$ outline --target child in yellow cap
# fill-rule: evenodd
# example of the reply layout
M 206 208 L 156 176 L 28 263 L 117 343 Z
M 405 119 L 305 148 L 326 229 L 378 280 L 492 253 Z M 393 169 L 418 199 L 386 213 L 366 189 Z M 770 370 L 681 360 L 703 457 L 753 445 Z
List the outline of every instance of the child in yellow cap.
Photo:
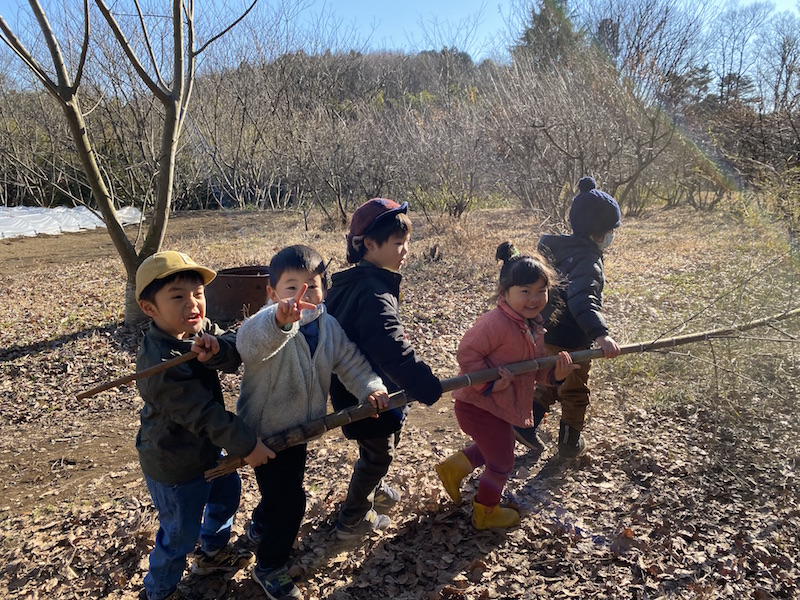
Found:
M 215 465 L 223 448 L 232 456 L 241 457 L 254 468 L 266 462 L 275 455 L 238 416 L 226 410 L 217 370 L 234 373 L 241 362 L 235 343 L 235 333 L 223 331 L 206 318 L 205 286 L 216 277 L 215 271 L 198 264 L 185 254 L 173 251 L 155 253 L 143 261 L 136 274 L 136 298 L 141 309 L 152 321 L 141 342 L 137 357 L 137 370 L 143 370 L 190 351 L 197 353 L 198 358 L 136 381 L 143 403 L 136 445 L 143 474 L 159 518 L 159 528 L 139 600 L 179 600 L 185 597 L 177 587 L 186 565 L 186 557 L 200 541 L 191 569 L 197 574 L 232 573 L 252 563 L 252 553 L 239 551 L 228 545 L 233 516 L 239 507 L 241 483 L 237 473 L 206 482 L 203 473 Z

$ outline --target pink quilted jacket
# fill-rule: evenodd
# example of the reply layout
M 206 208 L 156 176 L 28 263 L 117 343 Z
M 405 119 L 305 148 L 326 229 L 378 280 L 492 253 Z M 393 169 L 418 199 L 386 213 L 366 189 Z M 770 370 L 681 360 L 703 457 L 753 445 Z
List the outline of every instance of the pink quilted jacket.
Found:
M 495 308 L 479 317 L 473 326 L 466 332 L 459 345 L 457 356 L 461 374 L 487 369 L 546 356 L 544 344 L 544 328 L 538 316 L 531 329 L 525 320 L 509 307 L 505 300 L 500 297 Z M 503 391 L 484 394 L 490 384 L 480 384 L 454 391 L 453 396 L 460 401 L 475 405 L 516 426 L 532 427 L 532 401 L 536 382 L 552 385 L 553 367 L 539 371 L 515 375 L 510 386 Z

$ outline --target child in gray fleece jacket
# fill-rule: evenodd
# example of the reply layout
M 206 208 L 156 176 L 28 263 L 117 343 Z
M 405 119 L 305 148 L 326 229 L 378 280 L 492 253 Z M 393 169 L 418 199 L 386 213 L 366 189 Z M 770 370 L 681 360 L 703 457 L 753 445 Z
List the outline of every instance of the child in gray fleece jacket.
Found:
M 245 367 L 237 407 L 238 416 L 262 438 L 321 417 L 325 416 L 332 372 L 362 403 L 368 401 L 377 408 L 384 408 L 388 401 L 386 388 L 359 350 L 348 338 L 336 319 L 327 314 L 323 301 L 327 289 L 324 260 L 310 247 L 299 245 L 285 248 L 273 257 L 269 267 L 270 284 L 267 290 L 272 303 L 245 321 L 238 330 L 236 345 Z M 301 444 L 277 453 L 275 458 L 254 470 L 262 499 L 254 511 L 248 537 L 258 542 L 257 563 L 253 570 L 253 577 L 271 598 L 303 598 L 288 574 L 287 563 L 305 511 L 306 498 L 303 485 L 306 457 L 306 444 Z

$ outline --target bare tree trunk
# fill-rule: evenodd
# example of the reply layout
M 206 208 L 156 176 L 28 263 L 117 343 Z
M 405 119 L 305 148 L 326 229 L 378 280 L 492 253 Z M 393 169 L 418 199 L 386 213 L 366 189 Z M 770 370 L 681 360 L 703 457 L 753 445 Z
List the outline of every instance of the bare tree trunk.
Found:
M 126 236 L 116 211 L 111 201 L 111 197 L 95 158 L 95 154 L 88 136 L 81 109 L 77 98 L 73 97 L 62 102 L 62 107 L 74 141 L 86 176 L 95 199 L 101 212 L 109 234 L 115 247 L 123 261 L 128 276 L 135 278 L 135 273 L 139 263 L 135 249 Z
M 140 262 L 135 249 L 127 238 L 112 202 L 111 196 L 104 180 L 94 152 L 76 93 L 79 86 L 89 42 L 89 23 L 88 2 L 84 1 L 85 17 L 85 32 L 81 49 L 81 57 L 73 83 L 67 71 L 58 42 L 38 1 L 32 0 L 31 5 L 49 49 L 57 81 L 52 80 L 19 40 L 4 20 L 0 16 L 0 29 L 12 49 L 29 67 L 44 85 L 45 89 L 56 99 L 63 111 L 85 174 L 112 241 L 123 262 L 129 285 L 135 281 L 135 274 Z M 141 321 L 144 316 L 137 305 L 129 307 L 128 298 L 126 293 L 126 323 Z
M 58 41 L 38 0 L 30 0 L 31 9 L 41 31 L 51 59 L 55 81 L 0 16 L 0 31 L 3 40 L 39 80 L 62 107 L 86 177 L 113 243 L 121 258 L 126 271 L 125 324 L 134 324 L 142 321 L 144 317 L 135 300 L 135 273 L 142 260 L 160 250 L 165 237 L 172 197 L 177 146 L 192 91 L 197 56 L 209 45 L 227 33 L 251 11 L 257 0 L 229 25 L 197 48 L 195 42 L 194 0 L 172 0 L 171 7 L 172 40 L 172 75 L 166 77 L 162 75 L 139 2 L 135 3 L 141 29 L 140 33 L 153 74 L 149 73 L 104 0 L 93 0 L 112 31 L 113 35 L 137 76 L 164 107 L 164 115 L 156 183 L 156 197 L 151 223 L 139 254 L 126 236 L 113 204 L 113 196 L 105 181 L 88 133 L 77 95 L 81 82 L 90 44 L 90 21 L 89 0 L 83 0 L 83 37 L 80 44 L 80 55 L 73 79 L 68 72 Z M 172 79 L 171 88 L 165 82 Z

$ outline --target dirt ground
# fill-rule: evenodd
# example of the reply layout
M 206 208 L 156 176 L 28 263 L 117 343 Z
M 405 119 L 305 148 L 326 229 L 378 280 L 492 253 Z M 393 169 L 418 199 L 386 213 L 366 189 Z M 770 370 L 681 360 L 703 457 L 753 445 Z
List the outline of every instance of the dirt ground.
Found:
M 11 484 L 4 482 L 2 504 L 29 510 L 47 497 L 50 501 L 73 498 L 82 485 L 94 477 L 97 464 L 112 472 L 123 470 L 126 475 L 118 474 L 116 483 L 125 485 L 141 476 L 130 468 L 138 464 L 135 448 L 131 442 L 138 427 L 138 413 L 131 412 L 79 410 L 68 422 L 58 421 L 59 431 L 53 431 L 38 419 L 16 424 L 26 446 L 13 445 L 0 451 L 0 461 L 25 465 L 25 475 Z M 105 229 L 98 229 L 54 236 L 43 236 L 0 240 L 0 290 L 19 284 L 14 276 L 28 273 L 36 280 L 48 280 L 56 273 L 65 269 L 79 277 L 94 278 L 92 265 L 100 261 L 118 263 L 117 253 Z M 264 226 L 264 215 L 244 214 L 187 213 L 171 218 L 165 247 L 177 240 L 202 238 L 211 230 L 217 239 L 238 235 L 244 228 L 257 230 Z M 115 358 L 125 366 L 119 376 L 124 376 L 135 359 L 135 339 L 138 332 L 119 331 L 123 314 L 117 313 L 118 320 L 101 329 L 104 335 L 115 335 L 120 355 Z M 77 331 L 71 334 L 48 336 L 36 343 L 15 344 L 13 339 L 0 350 L 0 360 L 7 360 L 18 355 L 37 351 L 48 345 L 62 345 L 86 332 Z M 78 382 L 85 386 L 74 394 L 115 378 L 103 379 L 102 375 Z M 135 388 L 131 385 L 122 387 L 123 404 L 134 404 Z M 118 281 L 122 276 L 121 264 L 111 266 L 110 271 Z M 130 238 L 135 240 L 136 226 L 128 226 L 127 231 Z M 32 294 L 28 300 L 34 304 L 38 301 Z M 56 294 L 49 302 L 60 302 Z M 12 386 L 10 379 L 5 385 Z
M 312 445 L 307 476 L 308 510 L 294 556 L 293 575 L 308 598 L 397 598 L 485 600 L 489 598 L 797 598 L 800 515 L 797 479 L 798 387 L 797 323 L 788 322 L 743 340 L 719 341 L 681 352 L 597 362 L 593 376 L 595 392 L 587 426 L 590 454 L 566 465 L 552 455 L 559 410 L 555 406 L 542 428 L 549 447 L 539 460 L 517 447 L 517 466 L 506 490 L 508 501 L 520 509 L 524 523 L 511 532 L 476 532 L 469 526 L 470 503 L 479 471 L 464 484 L 466 504 L 454 507 L 442 492 L 432 466 L 468 441 L 456 424 L 449 396 L 429 408 L 414 405 L 390 480 L 405 495 L 388 532 L 357 547 L 343 548 L 331 535 L 337 507 L 345 492 L 356 449 L 334 431 Z M 157 524 L 139 469 L 134 444 L 141 402 L 132 384 L 78 402 L 76 393 L 132 372 L 138 332 L 121 327 L 125 277 L 105 230 L 50 237 L 0 240 L 0 470 L 3 474 L 0 513 L 0 598 L 136 598 Z M 628 219 L 607 257 L 607 312 L 617 338 L 624 343 L 729 325 L 791 307 L 797 266 L 777 227 L 688 211 L 653 212 L 640 219 Z M 493 250 L 504 238 L 531 245 L 541 229 L 533 215 L 510 210 L 474 213 L 459 222 L 415 222 L 412 260 L 405 271 L 403 315 L 411 341 L 440 378 L 456 374 L 455 349 L 463 332 L 488 306 L 496 278 Z M 301 216 L 289 213 L 188 213 L 171 219 L 165 248 L 180 249 L 215 268 L 267 263 L 275 248 L 291 243 L 309 243 L 332 260 L 331 271 L 344 268 L 343 230 L 313 219 L 307 231 Z M 242 572 L 228 582 L 187 576 L 181 586 L 193 598 L 261 598 L 261 590 Z M 233 527 L 241 545 L 247 515 L 258 500 L 253 476 L 243 469 L 242 514 Z M 238 391 L 238 374 L 221 378 L 231 409 Z
M 116 251 L 108 234 L 104 228 L 59 235 L 0 239 L 0 276 L 29 271 L 46 270 L 58 265 L 87 263 L 100 259 L 117 257 Z M 246 230 L 257 230 L 268 225 L 272 218 L 271 213 L 215 213 L 209 210 L 181 213 L 169 219 L 165 247 L 176 240 L 196 238 L 213 233 L 216 240 L 237 235 Z M 125 228 L 130 240 L 136 240 L 138 228 L 134 225 Z
M 132 440 L 138 427 L 138 411 L 81 411 L 66 423 L 60 420 L 56 423 L 65 431 L 54 431 L 37 420 L 17 424 L 27 447 L 14 446 L 0 450 L 0 461 L 25 465 L 25 474 L 11 485 L 3 484 L 3 505 L 30 510 L 46 498 L 51 501 L 72 499 L 86 482 L 93 478 L 98 464 L 106 471 L 116 472 L 115 483 L 124 485 L 139 479 L 137 456 Z M 65 268 L 82 276 L 92 277 L 92 264 L 101 261 L 118 262 L 116 251 L 105 229 L 59 235 L 0 240 L 0 290 L 7 285 L 14 285 L 12 276 L 22 273 L 36 273 L 35 277 L 47 278 L 49 272 Z M 164 247 L 183 246 L 187 240 L 202 240 L 212 232 L 214 241 L 251 235 L 274 225 L 275 217 L 267 213 L 236 213 L 192 212 L 176 215 L 170 221 Z M 410 421 L 427 431 L 457 426 L 451 411 L 431 411 L 413 413 Z M 138 332 L 120 331 L 118 322 L 109 326 L 103 333 L 115 337 L 121 353 L 115 360 L 124 362 L 135 360 L 135 338 Z M 71 336 L 66 335 L 32 344 L 7 346 L 0 350 L 0 360 L 39 349 L 47 344 L 66 344 Z M 104 394 L 117 397 L 117 403 L 137 404 L 136 391 L 132 384 Z M 229 407 L 233 408 L 238 390 L 238 378 L 222 375 L 227 384 Z M 77 382 L 82 386 L 76 393 L 117 378 L 117 375 Z M 134 238 L 134 227 L 128 227 L 128 236 Z M 129 374 L 123 370 L 118 376 Z

